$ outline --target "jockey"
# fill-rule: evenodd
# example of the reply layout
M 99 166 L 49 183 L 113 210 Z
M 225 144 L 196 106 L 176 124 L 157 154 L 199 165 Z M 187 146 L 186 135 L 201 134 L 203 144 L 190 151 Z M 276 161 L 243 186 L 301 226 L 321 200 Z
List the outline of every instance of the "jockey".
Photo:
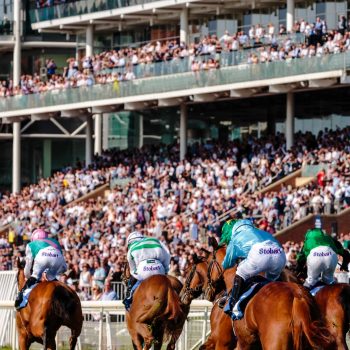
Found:
M 258 275 L 263 271 L 266 275 L 267 279 L 273 281 L 278 279 L 286 264 L 286 256 L 283 249 L 280 244 L 270 233 L 257 229 L 250 220 L 242 219 L 235 222 L 232 227 L 231 239 L 226 251 L 226 255 L 223 262 L 223 268 L 227 269 L 232 267 L 236 264 L 238 259 L 243 259 L 238 265 L 231 294 L 228 314 L 231 316 L 233 307 L 237 302 L 244 287 L 244 284 L 247 279 Z
M 127 295 L 127 298 L 123 300 L 126 307 L 130 306 L 132 299 L 132 291 L 137 287 L 133 288 L 136 281 L 140 282 L 153 275 L 160 274 L 167 274 L 169 270 L 170 258 L 170 253 L 164 244 L 155 238 L 149 237 L 145 237 L 142 233 L 135 231 L 128 236 L 127 241 L 127 250 L 128 248 L 127 259 L 129 264 L 130 272 L 134 280 L 133 282 L 130 278 L 126 295 Z
M 297 258 L 297 270 L 301 271 L 306 263 L 307 267 L 307 277 L 305 281 L 304 286 L 311 289 L 321 280 L 327 285 L 335 283 L 334 277 L 334 273 L 337 266 L 338 260 L 337 254 L 343 256 L 343 261 L 341 269 L 347 271 L 350 260 L 350 254 L 342 246 L 340 242 L 328 235 L 320 228 L 315 228 L 307 231 L 306 233 L 303 247 Z
M 15 307 L 18 308 L 22 302 L 23 298 L 23 292 L 41 280 L 42 274 L 46 272 L 46 279 L 49 281 L 55 280 L 57 275 L 61 274 L 67 270 L 67 266 L 63 256 L 59 242 L 53 238 L 49 238 L 46 232 L 41 229 L 37 229 L 32 232 L 31 241 L 26 248 L 26 254 L 24 274 L 27 279 L 27 281 L 18 295 L 15 303 Z

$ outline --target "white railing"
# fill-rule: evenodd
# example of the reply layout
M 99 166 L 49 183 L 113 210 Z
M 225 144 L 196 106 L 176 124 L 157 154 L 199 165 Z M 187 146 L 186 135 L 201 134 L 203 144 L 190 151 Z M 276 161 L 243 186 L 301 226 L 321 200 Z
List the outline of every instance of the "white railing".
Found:
M 83 301 L 82 306 L 85 322 L 84 320 L 83 329 L 78 344 L 78 350 L 85 348 L 92 348 L 100 350 L 127 350 L 132 349 L 131 341 L 124 321 L 125 313 L 125 308 L 121 301 Z M 180 338 L 177 343 L 177 350 L 193 350 L 197 349 L 199 345 L 203 344 L 209 333 L 210 328 L 209 319 L 212 306 L 210 302 L 202 300 L 193 300 L 189 315 Z M 18 340 L 15 321 L 15 316 L 14 301 L 0 301 L 0 314 L 6 311 L 10 314 L 8 322 L 1 324 L 0 329 L 4 334 L 4 338 L 0 346 L 9 346 L 14 350 L 18 348 Z M 57 336 L 58 348 L 65 347 L 68 343 L 70 330 L 66 327 L 62 327 Z M 33 346 L 31 349 L 37 348 Z
M 0 300 L 14 300 L 16 293 L 17 289 L 16 280 L 17 275 L 16 271 L 2 271 L 0 274 Z M 0 310 L 0 325 L 11 323 L 12 317 L 10 310 Z M 0 326 L 0 344 L 4 344 L 5 338 L 9 336 L 6 332 L 10 332 L 12 331 Z

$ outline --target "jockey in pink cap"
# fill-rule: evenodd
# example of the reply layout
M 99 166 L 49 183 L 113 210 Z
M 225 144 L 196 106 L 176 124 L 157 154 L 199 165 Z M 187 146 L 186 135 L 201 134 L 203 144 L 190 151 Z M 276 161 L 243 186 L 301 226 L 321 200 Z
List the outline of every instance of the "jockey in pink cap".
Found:
M 18 295 L 14 307 L 19 308 L 23 298 L 23 292 L 41 280 L 42 274 L 46 272 L 46 279 L 49 281 L 55 280 L 57 275 L 61 274 L 67 270 L 67 266 L 63 256 L 61 247 L 58 241 L 52 238 L 48 238 L 48 234 L 42 229 L 37 229 L 32 232 L 31 241 L 26 248 L 26 261 L 24 273 L 27 280 L 24 286 Z

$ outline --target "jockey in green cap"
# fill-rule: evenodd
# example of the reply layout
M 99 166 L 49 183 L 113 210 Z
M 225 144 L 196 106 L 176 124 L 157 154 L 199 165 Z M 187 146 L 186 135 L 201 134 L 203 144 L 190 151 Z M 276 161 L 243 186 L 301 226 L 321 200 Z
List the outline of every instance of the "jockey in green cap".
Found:
M 238 220 L 236 219 L 229 219 L 231 220 L 227 220 L 224 224 L 221 231 L 222 233 L 219 244 L 221 246 L 226 245 L 227 247 L 230 242 L 232 234 L 232 228 L 234 225 Z
M 305 264 L 307 265 L 307 277 L 305 281 L 304 286 L 311 289 L 320 281 L 328 285 L 334 283 L 334 273 L 338 263 L 338 259 L 337 254 L 343 256 L 343 262 L 340 269 L 343 270 L 348 271 L 348 265 L 350 261 L 350 254 L 342 246 L 340 242 L 328 235 L 320 228 L 315 228 L 307 231 L 306 233 L 303 247 L 297 258 L 297 264 L 298 262 L 297 270 L 300 271 L 304 268 Z

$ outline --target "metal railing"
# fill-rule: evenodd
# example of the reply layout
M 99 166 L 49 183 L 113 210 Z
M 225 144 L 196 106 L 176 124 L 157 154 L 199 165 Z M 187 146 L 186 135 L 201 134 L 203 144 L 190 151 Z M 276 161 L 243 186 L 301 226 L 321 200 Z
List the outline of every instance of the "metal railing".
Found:
M 57 19 L 74 16 L 94 13 L 100 11 L 110 10 L 132 6 L 141 5 L 148 3 L 160 1 L 161 0 L 81 0 L 79 1 L 72 1 L 62 4 L 30 10 L 30 14 L 31 22 L 34 23 L 42 21 L 52 20 Z
M 316 57 L 257 64 L 246 64 L 242 65 L 226 66 L 219 69 L 213 69 L 202 71 L 181 73 L 128 81 L 61 90 L 54 90 L 39 94 L 26 95 L 0 99 L 0 111 L 17 111 L 22 109 L 35 108 L 44 108 L 61 105 L 86 102 L 99 101 L 108 99 L 147 95 L 154 96 L 161 93 L 166 93 L 186 90 L 191 89 L 228 85 L 264 80 L 268 80 L 300 75 L 308 75 L 314 73 L 321 73 L 350 68 L 350 52 L 340 54 L 326 55 L 322 57 Z
M 85 319 L 82 332 L 79 338 L 78 346 L 78 350 L 91 348 L 100 350 L 104 349 L 111 350 L 127 350 L 132 349 L 131 341 L 124 322 L 117 321 L 113 321 L 115 316 L 125 317 L 125 307 L 120 301 L 112 302 L 102 302 L 88 301 L 82 303 L 83 314 Z M 177 350 L 193 350 L 203 343 L 208 335 L 210 327 L 209 324 L 209 318 L 212 305 L 209 301 L 195 300 L 192 303 L 189 315 L 180 338 L 177 343 Z M 0 346 L 10 346 L 13 350 L 17 349 L 18 339 L 15 323 L 14 301 L 0 301 L 0 314 L 7 310 L 11 315 L 9 321 L 0 325 L 6 335 Z M 59 348 L 67 346 L 69 336 L 69 330 L 63 326 L 58 333 L 57 340 Z

